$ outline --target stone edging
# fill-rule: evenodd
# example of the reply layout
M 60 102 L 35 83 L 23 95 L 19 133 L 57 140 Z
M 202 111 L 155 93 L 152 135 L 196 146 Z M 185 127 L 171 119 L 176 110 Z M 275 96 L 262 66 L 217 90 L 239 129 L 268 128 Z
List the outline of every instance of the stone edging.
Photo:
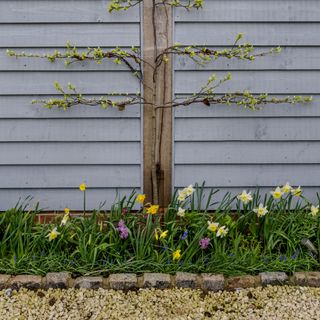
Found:
M 283 272 L 267 272 L 261 273 L 257 276 L 250 276 L 250 275 L 230 277 L 226 278 L 220 274 L 210 274 L 208 273 L 198 274 L 179 272 L 174 275 L 155 273 L 146 273 L 138 276 L 132 273 L 120 274 L 112 274 L 107 278 L 100 276 L 86 276 L 73 279 L 70 273 L 65 272 L 59 273 L 49 273 L 44 277 L 32 275 L 19 275 L 15 276 L 5 275 L 0 275 L 0 290 L 7 289 L 19 290 L 21 288 L 25 288 L 33 290 L 41 289 L 58 288 L 64 289 L 71 288 L 97 289 L 99 288 L 119 290 L 136 290 L 142 288 L 151 288 L 164 289 L 176 287 L 185 288 L 200 289 L 204 291 L 211 291 L 215 292 L 225 290 L 229 291 L 247 288 L 251 288 L 270 285 L 290 285 L 320 287 L 320 272 L 296 272 L 289 276 Z

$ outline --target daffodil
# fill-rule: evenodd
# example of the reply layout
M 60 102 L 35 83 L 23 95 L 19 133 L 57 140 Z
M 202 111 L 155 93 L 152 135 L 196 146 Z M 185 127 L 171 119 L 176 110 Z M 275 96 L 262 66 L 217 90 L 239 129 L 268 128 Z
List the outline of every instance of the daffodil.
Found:
M 252 199 L 251 192 L 247 193 L 246 190 L 243 190 L 242 193 L 237 196 L 237 200 L 238 199 L 245 204 L 248 204 L 251 200 L 252 202 Z
M 160 237 L 160 239 L 162 239 L 166 238 L 168 234 L 168 230 L 161 232 Z
M 319 205 L 317 206 L 312 205 L 310 209 L 310 213 L 312 216 L 316 216 L 319 212 Z
M 48 240 L 51 241 L 57 238 L 60 233 L 58 232 L 56 227 L 46 236 L 50 239 Z
M 145 200 L 146 196 L 145 194 L 138 194 L 136 200 L 136 202 L 143 204 Z
M 156 228 L 155 233 L 155 238 L 157 242 L 159 238 L 159 232 Z
M 208 223 L 208 230 L 212 232 L 216 232 L 219 226 L 219 223 L 214 223 L 210 221 L 206 222 Z
M 284 184 L 283 187 L 281 189 L 283 193 L 290 193 L 292 189 L 292 188 L 289 183 L 290 182 L 286 182 L 285 186 Z
M 173 252 L 173 261 L 178 260 L 181 258 L 181 250 L 179 249 Z
M 221 237 L 221 238 L 226 236 L 229 230 L 224 226 L 223 226 L 219 228 L 216 235 L 217 237 Z
M 185 189 L 181 190 L 178 190 L 178 201 L 183 202 L 187 197 L 187 193 L 186 195 Z
M 265 208 L 261 202 L 258 207 L 253 209 L 253 211 L 258 215 L 256 216 L 261 217 L 265 216 L 268 212 L 266 205 Z
M 147 209 L 147 213 L 150 214 L 152 214 L 153 215 L 157 213 L 159 209 L 159 205 L 152 205 Z
M 292 189 L 291 192 L 294 196 L 300 197 L 302 194 L 302 189 L 300 186 L 295 189 Z
M 185 216 L 185 212 L 186 210 L 180 207 L 179 208 L 177 214 L 179 217 L 184 217 Z
M 85 191 L 87 186 L 85 185 L 87 184 L 84 183 L 80 184 L 79 188 L 81 191 Z
M 69 214 L 65 214 L 62 220 L 61 221 L 60 227 L 61 226 L 62 226 L 66 225 L 69 220 L 70 219 Z
M 65 214 L 69 214 L 70 212 L 70 210 L 67 206 L 64 210 Z
M 193 185 L 189 185 L 188 187 L 184 189 L 187 196 L 189 196 L 193 194 L 195 190 L 193 187 Z
M 280 199 L 282 197 L 283 193 L 280 187 L 276 187 L 276 189 L 275 190 L 270 192 L 274 199 Z

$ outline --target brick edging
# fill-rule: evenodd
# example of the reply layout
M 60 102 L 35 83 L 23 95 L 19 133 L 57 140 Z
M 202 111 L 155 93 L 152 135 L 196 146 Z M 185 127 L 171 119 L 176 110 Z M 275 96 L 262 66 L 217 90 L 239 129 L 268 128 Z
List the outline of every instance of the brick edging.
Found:
M 15 276 L 5 275 L 0 275 L 0 290 L 7 289 L 19 290 L 21 288 L 25 288 L 33 290 L 54 288 L 59 289 L 75 288 L 96 289 L 101 288 L 119 290 L 136 290 L 142 288 L 151 288 L 164 289 L 177 287 L 184 288 L 200 289 L 204 291 L 211 291 L 215 292 L 225 290 L 234 290 L 272 285 L 290 285 L 320 287 L 320 272 L 296 272 L 289 276 L 283 272 L 267 272 L 261 273 L 257 276 L 246 275 L 242 276 L 225 277 L 221 274 L 213 274 L 209 273 L 197 274 L 182 272 L 178 272 L 174 275 L 155 273 L 145 273 L 139 276 L 133 273 L 128 273 L 112 274 L 106 278 L 99 276 L 84 276 L 73 279 L 70 273 L 66 272 L 49 273 L 44 277 L 32 275 L 19 275 Z

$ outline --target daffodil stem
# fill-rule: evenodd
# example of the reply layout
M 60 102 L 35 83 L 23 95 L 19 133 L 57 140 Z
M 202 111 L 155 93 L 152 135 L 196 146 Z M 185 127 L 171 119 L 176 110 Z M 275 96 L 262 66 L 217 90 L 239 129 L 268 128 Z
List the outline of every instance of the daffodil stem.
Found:
M 84 208 L 83 215 L 85 218 L 86 210 L 86 191 L 84 191 Z

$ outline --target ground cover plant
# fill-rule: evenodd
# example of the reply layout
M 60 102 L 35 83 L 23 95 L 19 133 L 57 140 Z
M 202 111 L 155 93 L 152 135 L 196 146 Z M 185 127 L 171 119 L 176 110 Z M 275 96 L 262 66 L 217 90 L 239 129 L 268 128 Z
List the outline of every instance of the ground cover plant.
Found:
M 80 188 L 84 196 L 84 212 L 79 215 L 72 214 L 68 208 L 50 223 L 40 224 L 35 216 L 42 210 L 38 205 L 31 210 L 26 210 L 26 202 L 0 214 L 0 272 L 12 274 L 44 274 L 48 272 L 69 271 L 75 275 L 86 274 L 95 275 L 122 272 L 162 272 L 173 273 L 177 271 L 222 273 L 226 275 L 253 274 L 264 271 L 282 271 L 315 270 L 319 268 L 318 251 L 320 244 L 319 195 L 315 204 L 304 197 L 302 188 L 293 188 L 287 183 L 262 196 L 258 189 L 254 192 L 244 191 L 237 195 L 225 194 L 221 201 L 215 202 L 219 190 L 210 190 L 206 195 L 204 184 L 186 187 L 182 190 L 177 190 L 166 212 L 159 212 L 159 206 L 145 202 L 146 195 L 134 193 L 122 198 L 112 206 L 110 211 L 97 210 L 89 214 L 85 211 L 86 185 L 81 183 Z

